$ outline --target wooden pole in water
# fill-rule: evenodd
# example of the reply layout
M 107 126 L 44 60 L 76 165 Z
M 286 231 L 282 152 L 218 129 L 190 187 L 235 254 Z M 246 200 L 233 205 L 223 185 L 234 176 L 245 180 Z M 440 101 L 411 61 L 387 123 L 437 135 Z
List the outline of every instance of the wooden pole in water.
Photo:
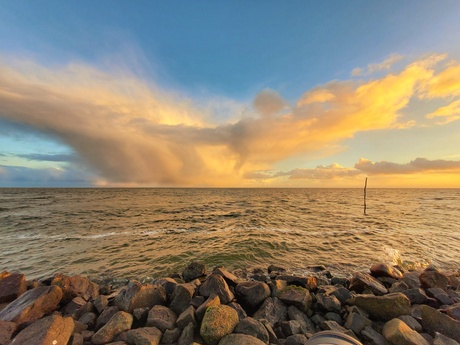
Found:
M 367 215 L 366 211 L 367 207 L 366 202 L 366 196 L 367 186 L 367 182 L 368 178 L 366 177 L 365 181 L 364 192 L 364 215 Z

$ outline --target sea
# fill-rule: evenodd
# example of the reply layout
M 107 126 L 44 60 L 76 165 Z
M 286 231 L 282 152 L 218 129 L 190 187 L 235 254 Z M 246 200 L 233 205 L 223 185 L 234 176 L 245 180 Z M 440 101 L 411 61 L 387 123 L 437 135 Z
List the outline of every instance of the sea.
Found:
M 400 265 L 406 269 L 415 269 L 433 265 L 441 269 L 460 269 L 460 189 L 367 189 L 365 215 L 363 189 L 229 189 L 137 188 L 129 189 L 107 188 L 18 189 L 0 188 L 0 270 L 20 271 L 30 279 L 41 279 L 49 277 L 58 272 L 70 275 L 81 274 L 96 280 L 120 281 L 126 279 L 146 280 L 181 272 L 192 261 L 203 262 L 209 270 L 219 265 L 233 271 L 265 269 L 271 264 L 283 267 L 295 274 L 306 274 L 313 266 L 322 265 L 334 275 L 346 277 L 357 271 L 367 271 L 372 263 L 381 262 Z

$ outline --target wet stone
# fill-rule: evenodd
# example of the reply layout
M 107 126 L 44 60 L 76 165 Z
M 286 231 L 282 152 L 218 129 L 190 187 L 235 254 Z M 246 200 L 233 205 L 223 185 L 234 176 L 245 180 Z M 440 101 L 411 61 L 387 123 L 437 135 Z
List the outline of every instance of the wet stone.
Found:
M 384 285 L 376 279 L 370 275 L 365 273 L 357 272 L 351 277 L 349 289 L 356 292 L 360 294 L 368 290 L 372 291 L 373 294 L 379 296 L 386 294 L 388 292 Z
M 206 281 L 199 287 L 199 291 L 201 295 L 207 298 L 212 295 L 218 295 L 222 304 L 226 304 L 233 300 L 234 296 L 230 290 L 225 280 L 221 275 L 216 274 L 212 274 L 207 277 Z
M 446 289 L 449 281 L 448 277 L 442 273 L 438 271 L 434 270 L 426 270 L 420 274 L 419 279 L 422 287 L 426 289 L 431 288 L 437 288 Z
M 10 302 L 14 300 L 24 293 L 27 289 L 27 285 L 25 277 L 23 274 L 16 273 L 12 273 L 4 276 L 0 281 L 0 303 L 5 303 Z
M 375 277 L 387 277 L 396 279 L 400 279 L 404 276 L 403 275 L 398 269 L 387 264 L 381 263 L 376 263 L 371 266 L 370 271 L 372 276 Z
M 195 279 L 202 277 L 206 275 L 206 269 L 204 264 L 197 262 L 192 262 L 186 267 L 182 273 L 182 276 L 185 282 L 189 282 L 194 280 Z

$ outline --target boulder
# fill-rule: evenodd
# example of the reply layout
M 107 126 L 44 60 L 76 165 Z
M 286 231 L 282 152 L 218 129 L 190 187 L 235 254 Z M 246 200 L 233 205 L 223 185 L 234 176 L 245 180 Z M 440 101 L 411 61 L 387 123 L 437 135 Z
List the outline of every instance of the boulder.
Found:
M 412 271 L 414 272 L 407 272 L 403 274 L 403 276 L 402 281 L 411 289 L 417 288 L 421 287 L 421 285 L 419 277 L 421 273 L 422 272 L 416 271 Z
M 12 302 L 4 309 L 0 313 L 0 320 L 14 322 L 19 325 L 36 321 L 43 316 L 55 311 L 58 307 L 63 294 L 61 289 L 57 286 L 43 286 L 27 291 Z
M 167 296 L 168 299 L 170 299 L 175 289 L 175 288 L 178 284 L 174 279 L 170 278 L 162 278 L 155 280 L 154 284 L 157 285 L 161 286 L 165 289 Z
M 422 287 L 426 289 L 431 288 L 435 288 L 435 287 L 443 289 L 446 289 L 449 282 L 449 278 L 447 276 L 440 272 L 436 270 L 426 270 L 420 274 L 419 279 Z
M 171 330 L 175 328 L 175 324 L 177 320 L 177 316 L 175 312 L 165 306 L 160 305 L 156 305 L 149 310 L 147 321 L 147 326 L 154 327 L 158 328 L 161 332 L 165 332 L 167 329 Z
M 289 320 L 294 320 L 298 322 L 300 326 L 302 333 L 315 333 L 316 329 L 314 323 L 310 320 L 306 314 L 301 311 L 296 307 L 291 305 L 288 309 L 288 316 Z
M 421 311 L 421 323 L 424 329 L 433 336 L 436 331 L 448 337 L 453 339 L 458 342 L 460 342 L 460 321 L 454 319 L 447 315 L 442 313 L 435 309 L 425 305 L 420 307 Z
M 96 330 L 101 328 L 103 326 L 119 311 L 118 307 L 114 306 L 111 306 L 107 308 L 97 317 L 96 324 L 95 328 Z
M 436 332 L 433 341 L 433 345 L 460 345 L 459 342 L 456 341 L 440 333 Z
M 74 298 L 68 303 L 60 310 L 63 315 L 74 315 L 88 302 L 81 297 L 79 296 Z
M 212 295 L 217 295 L 220 299 L 221 303 L 226 304 L 233 300 L 234 296 L 230 290 L 225 280 L 221 275 L 216 274 L 212 274 L 207 277 L 206 281 L 200 285 L 199 290 L 200 294 L 206 298 L 210 297 Z
M 12 336 L 16 330 L 17 326 L 14 322 L 0 321 L 0 345 L 5 345 L 9 344 L 10 341 Z
M 176 325 L 181 329 L 183 329 L 190 323 L 191 323 L 196 326 L 195 314 L 195 310 L 193 306 L 189 306 L 184 312 L 179 315 L 176 321 Z
M 91 342 L 96 345 L 109 343 L 115 340 L 118 335 L 126 331 L 130 330 L 133 320 L 133 316 L 128 313 L 123 311 L 119 311 L 100 329 L 91 337 Z
M 420 334 L 413 330 L 401 320 L 396 318 L 389 321 L 384 325 L 383 329 L 382 334 L 391 344 L 396 345 L 430 345 L 428 341 L 423 338 Z
M 445 309 L 445 311 L 447 314 L 448 315 L 454 319 L 459 320 L 460 320 L 460 303 L 456 303 L 456 304 L 449 306 Z
M 308 289 L 297 286 L 290 285 L 280 292 L 279 299 L 283 302 L 288 305 L 294 305 L 302 311 L 306 313 L 311 306 L 312 302 L 312 298 Z
M 218 344 L 219 345 L 243 345 L 241 344 L 248 345 L 262 345 L 266 344 L 259 339 L 255 337 L 249 335 L 243 334 L 237 334 L 233 333 L 235 334 L 229 334 L 222 338 Z
M 365 339 L 365 344 L 372 345 L 390 345 L 388 341 L 384 338 L 385 337 L 376 331 L 370 326 L 366 326 L 361 332 L 361 337 L 364 341 Z
M 279 275 L 275 277 L 278 280 L 282 280 L 286 281 L 289 285 L 295 285 L 303 287 L 309 290 L 310 291 L 316 290 L 317 286 L 317 278 L 312 276 L 305 277 L 299 276 Z
M 372 276 L 375 277 L 388 277 L 398 279 L 402 279 L 403 275 L 398 269 L 387 264 L 381 263 L 376 263 L 371 266 L 370 271 Z
M 194 286 L 189 283 L 185 284 L 180 284 L 175 287 L 173 295 L 171 297 L 172 301 L 171 302 L 170 307 L 176 314 L 180 314 L 184 311 L 190 306 L 195 290 Z
M 341 302 L 333 295 L 326 295 L 323 293 L 319 293 L 317 294 L 316 295 L 316 303 L 317 307 L 323 310 L 333 312 L 337 312 L 337 313 L 341 311 Z
M 205 302 L 196 309 L 195 314 L 198 320 L 201 321 L 204 316 L 205 313 L 207 308 L 211 306 L 218 305 L 220 304 L 220 300 L 219 296 L 215 295 L 212 295 L 208 297 L 208 298 Z
M 15 273 L 11 273 L 0 280 L 0 303 L 6 303 L 10 302 L 14 300 L 24 293 L 27 289 L 27 285 L 25 277 L 23 274 Z
M 142 345 L 158 345 L 162 336 L 162 332 L 158 329 L 154 327 L 145 327 L 143 328 L 134 329 L 128 331 L 126 336 L 129 344 Z
M 192 344 L 193 345 L 194 334 L 194 330 L 195 324 L 191 322 L 186 326 L 183 329 L 178 340 L 177 344 L 180 345 L 188 345 Z
M 237 311 L 239 318 L 240 321 L 247 317 L 248 316 L 246 312 L 241 305 L 235 302 L 230 302 L 232 303 L 226 304 Z
M 423 329 L 419 322 L 413 317 L 410 315 L 403 315 L 398 317 L 401 320 L 413 330 L 420 333 L 424 330 Z
M 344 327 L 351 330 L 357 334 L 359 334 L 364 328 L 368 326 L 372 326 L 372 321 L 369 319 L 357 313 L 350 313 L 347 318 L 344 324 Z
M 94 329 L 94 328 L 96 324 L 97 316 L 95 313 L 89 312 L 90 313 L 86 313 L 81 317 L 77 320 L 88 327 L 86 328 L 91 330 Z
M 99 294 L 99 286 L 87 278 L 79 275 L 69 277 L 62 274 L 58 273 L 52 278 L 51 284 L 59 286 L 63 292 L 63 301 L 66 302 L 71 301 L 75 297 L 80 296 L 86 299 L 95 299 Z
M 166 302 L 166 292 L 163 287 L 158 285 L 146 284 L 142 284 L 136 281 L 130 281 L 125 289 L 116 296 L 115 301 L 115 305 L 121 310 L 127 312 L 132 313 L 134 309 L 146 307 L 151 308 L 156 305 L 164 305 Z
M 203 319 L 200 330 L 200 334 L 204 341 L 210 345 L 214 345 L 218 344 L 221 339 L 232 332 L 239 321 L 237 312 L 233 309 L 225 305 L 218 305 L 209 307 L 206 312 Z
M 192 262 L 186 267 L 182 273 L 182 276 L 185 282 L 189 282 L 194 280 L 195 279 L 202 277 L 206 275 L 206 269 L 204 264 L 197 262 Z
M 163 344 L 172 344 L 177 342 L 180 337 L 182 333 L 182 330 L 178 328 L 173 328 L 175 329 L 169 329 L 165 331 L 161 340 Z
M 242 279 L 239 278 L 233 274 L 229 272 L 223 267 L 218 267 L 214 269 L 213 274 L 221 275 L 224 278 L 228 285 L 235 287 L 238 283 L 242 282 Z
M 388 292 L 384 285 L 376 279 L 370 275 L 365 273 L 357 272 L 351 277 L 350 283 L 349 290 L 354 291 L 360 294 L 367 290 L 371 291 L 375 295 L 380 296 L 385 294 Z
M 391 293 L 383 296 L 363 295 L 357 295 L 352 299 L 352 303 L 367 312 L 372 319 L 387 321 L 402 315 L 411 315 L 411 305 L 409 300 L 403 293 Z
M 287 320 L 287 306 L 281 301 L 277 298 L 270 297 L 266 299 L 252 317 L 257 320 L 263 320 L 263 319 L 267 320 L 272 327 L 278 322 Z
M 108 302 L 108 297 L 104 295 L 100 295 L 94 300 L 93 304 L 99 314 L 102 313 L 103 310 L 107 308 L 109 301 Z
M 268 332 L 264 325 L 260 322 L 250 317 L 246 317 L 246 318 L 239 322 L 235 328 L 233 332 L 238 333 L 249 335 L 257 338 L 264 342 L 265 344 L 269 344 L 269 337 Z
M 414 288 L 401 292 L 408 297 L 412 305 L 413 304 L 424 304 L 428 302 L 428 297 L 425 293 L 421 288 Z
M 286 338 L 284 345 L 306 345 L 308 344 L 308 340 L 306 336 L 303 334 L 295 334 Z
M 59 315 L 51 315 L 41 319 L 33 323 L 21 331 L 13 340 L 11 344 L 29 345 L 39 345 L 62 344 L 67 344 L 74 331 L 74 320 L 70 317 L 63 317 Z
M 284 338 L 286 338 L 292 335 L 299 334 L 301 334 L 301 330 L 300 325 L 297 321 L 293 320 L 288 320 L 290 321 L 283 321 L 278 324 L 281 330 L 281 332 Z
M 238 284 L 235 289 L 235 293 L 239 303 L 247 310 L 252 311 L 257 309 L 261 305 L 264 300 L 270 296 L 270 288 L 266 283 L 254 281 L 249 281 Z

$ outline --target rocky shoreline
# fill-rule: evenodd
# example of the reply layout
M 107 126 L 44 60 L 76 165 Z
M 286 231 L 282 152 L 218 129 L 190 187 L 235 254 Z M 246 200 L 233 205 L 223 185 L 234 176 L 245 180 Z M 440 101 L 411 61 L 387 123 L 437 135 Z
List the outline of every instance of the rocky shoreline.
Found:
M 335 330 L 354 338 L 366 345 L 404 344 L 411 345 L 455 345 L 460 343 L 460 270 L 442 272 L 431 266 L 421 271 L 403 272 L 401 268 L 379 263 L 373 265 L 368 272 L 358 272 L 349 278 L 334 277 L 322 266 L 312 268 L 313 274 L 305 276 L 291 275 L 285 269 L 271 265 L 265 270 L 260 269 L 235 275 L 221 266 L 207 273 L 205 266 L 194 261 L 179 274 L 145 283 L 131 281 L 125 286 L 115 289 L 108 286 L 100 286 L 83 276 L 66 276 L 61 273 L 42 281 L 27 281 L 25 276 L 19 273 L 0 273 L 0 345 L 88 345 L 92 344 L 133 345 L 175 344 L 180 345 L 261 345 L 265 344 L 294 345 L 306 344 L 310 337 L 321 330 Z

